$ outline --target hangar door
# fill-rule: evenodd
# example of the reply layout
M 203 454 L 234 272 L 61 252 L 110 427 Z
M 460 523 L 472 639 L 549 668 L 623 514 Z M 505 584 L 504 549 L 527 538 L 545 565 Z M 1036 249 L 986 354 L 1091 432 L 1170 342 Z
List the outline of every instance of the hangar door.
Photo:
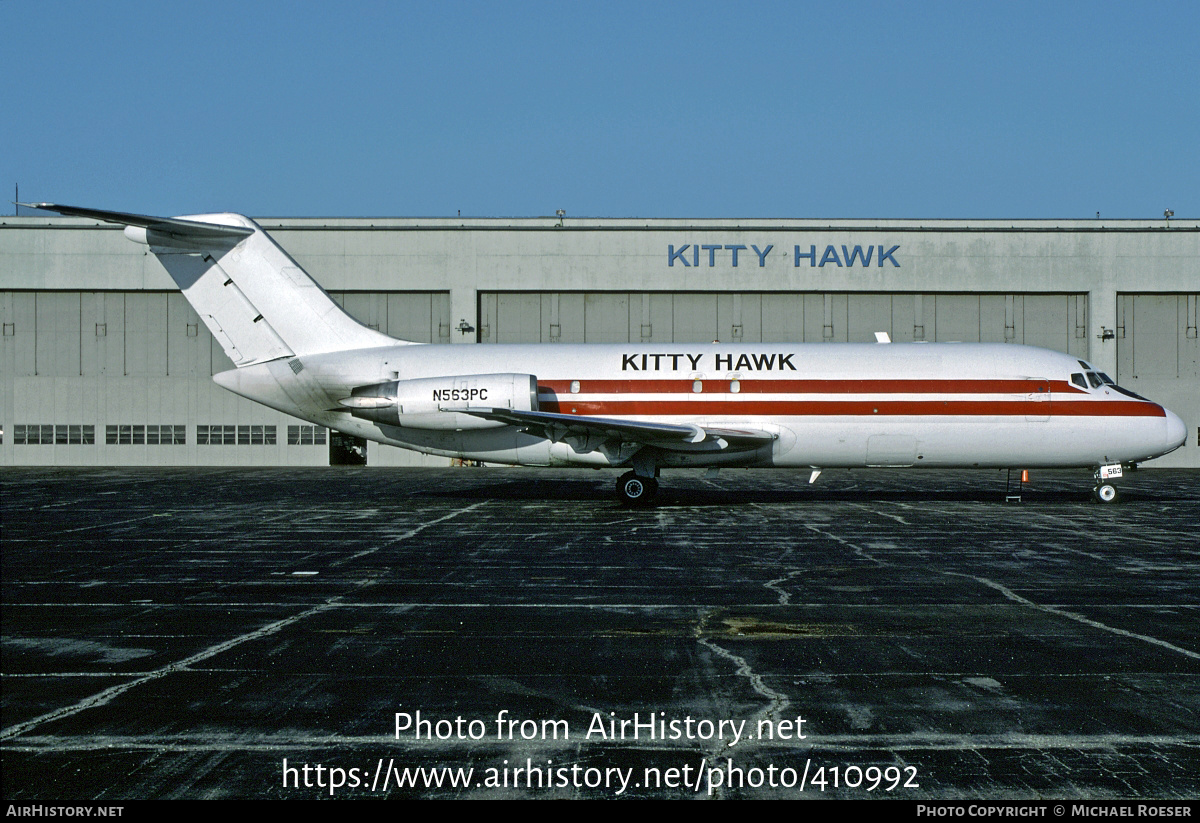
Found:
M 1137 380 L 1200 380 L 1200 341 L 1197 324 L 1199 294 L 1123 294 L 1118 296 L 1118 317 L 1116 329 L 1118 361 L 1118 381 L 1132 386 Z
M 894 341 L 1012 342 L 1047 347 L 1082 357 L 1087 357 L 1087 298 L 1085 294 L 947 294 L 877 293 L 734 293 L 484 292 L 479 295 L 478 340 L 484 343 L 531 342 L 809 342 L 874 342 L 876 331 L 887 331 Z
M 1171 294 L 1118 294 L 1117 303 L 1116 337 L 1117 369 L 1116 379 L 1119 384 L 1162 404 L 1183 417 L 1188 435 L 1183 447 L 1175 453 L 1154 461 L 1155 466 L 1196 466 L 1200 450 L 1200 333 L 1198 329 L 1198 308 L 1200 293 L 1175 293 Z
M 330 292 L 330 297 L 361 323 L 396 338 L 421 343 L 450 343 L 450 301 L 448 292 Z
M 208 376 L 234 367 L 180 292 L 27 292 L 0 292 L 0 323 L 3 327 L 3 371 L 5 375 L 59 377 L 147 377 Z M 449 342 L 449 295 L 445 292 L 334 292 L 329 296 L 360 322 L 396 337 L 417 342 Z

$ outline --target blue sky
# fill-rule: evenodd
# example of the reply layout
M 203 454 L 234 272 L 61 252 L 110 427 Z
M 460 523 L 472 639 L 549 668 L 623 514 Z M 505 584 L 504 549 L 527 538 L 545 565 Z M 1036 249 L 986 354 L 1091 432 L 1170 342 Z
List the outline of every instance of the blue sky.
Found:
M 256 216 L 529 216 L 554 214 L 607 217 L 1000 218 L 1107 218 L 1200 217 L 1200 2 L 880 2 L 844 3 L 494 2 L 88 2 L 0 0 L 0 184 L 23 198 L 155 214 L 232 210 Z

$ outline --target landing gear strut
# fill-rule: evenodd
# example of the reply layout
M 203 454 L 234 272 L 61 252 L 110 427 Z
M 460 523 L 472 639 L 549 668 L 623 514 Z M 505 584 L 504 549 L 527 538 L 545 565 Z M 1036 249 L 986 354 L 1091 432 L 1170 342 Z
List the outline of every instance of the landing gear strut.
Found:
M 1109 481 L 1114 478 L 1119 478 L 1123 476 L 1123 468 L 1121 464 L 1101 465 L 1095 474 L 1096 485 L 1093 494 L 1096 502 L 1108 504 L 1115 503 L 1119 500 L 1120 496 L 1118 489 Z
M 642 476 L 633 471 L 629 471 L 621 476 L 616 483 L 616 491 L 620 500 L 624 505 L 633 506 L 644 506 L 649 504 L 655 496 L 658 490 L 658 483 L 655 478 Z

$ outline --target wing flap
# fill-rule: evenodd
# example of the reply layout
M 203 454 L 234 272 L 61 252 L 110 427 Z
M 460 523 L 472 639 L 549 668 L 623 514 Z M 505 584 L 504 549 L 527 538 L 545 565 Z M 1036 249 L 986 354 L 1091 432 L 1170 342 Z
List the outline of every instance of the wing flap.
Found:
M 603 442 L 616 441 L 646 445 L 677 451 L 743 450 L 761 447 L 775 440 L 777 435 L 765 431 L 716 428 L 697 425 L 582 416 L 546 412 L 491 408 L 466 408 L 465 413 L 518 426 L 529 432 L 539 434 L 554 442 L 566 441 L 579 450 L 592 450 Z

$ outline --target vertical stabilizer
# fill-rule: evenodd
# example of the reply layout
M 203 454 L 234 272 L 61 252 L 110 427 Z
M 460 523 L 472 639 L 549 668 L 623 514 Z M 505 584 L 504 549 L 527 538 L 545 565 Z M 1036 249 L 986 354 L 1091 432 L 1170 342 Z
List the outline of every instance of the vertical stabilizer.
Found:
M 227 213 L 161 218 L 42 203 L 34 206 L 72 216 L 90 217 L 126 225 L 125 233 L 130 239 L 148 245 L 233 362 L 239 367 L 286 357 L 397 344 L 397 340 L 362 325 L 345 313 L 255 222 L 241 215 Z

